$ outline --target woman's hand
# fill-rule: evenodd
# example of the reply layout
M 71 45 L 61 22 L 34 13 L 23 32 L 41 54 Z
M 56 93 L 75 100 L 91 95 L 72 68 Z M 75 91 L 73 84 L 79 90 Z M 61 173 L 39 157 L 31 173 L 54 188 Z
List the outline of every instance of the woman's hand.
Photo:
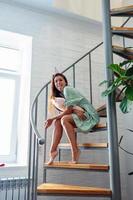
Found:
M 77 109 L 73 109 L 73 113 L 74 113 L 78 116 L 80 120 L 86 120 L 85 112 Z
M 53 119 L 51 118 L 49 119 L 47 119 L 44 123 L 45 128 L 46 128 L 50 127 L 53 121 Z
M 68 107 L 67 109 L 57 116 L 52 118 L 47 119 L 44 124 L 45 128 L 48 128 L 50 125 L 51 127 L 51 125 L 53 121 L 53 120 L 60 119 L 65 115 L 67 114 L 71 114 L 73 110 L 72 106 Z

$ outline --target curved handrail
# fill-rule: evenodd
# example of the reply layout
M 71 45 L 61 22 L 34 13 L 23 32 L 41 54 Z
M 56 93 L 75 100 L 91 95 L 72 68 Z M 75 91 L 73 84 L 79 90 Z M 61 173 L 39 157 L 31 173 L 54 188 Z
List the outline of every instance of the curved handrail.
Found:
M 91 53 L 96 49 L 104 43 L 102 42 L 100 43 L 93 48 L 88 52 L 85 54 L 75 62 L 64 70 L 62 73 L 64 73 L 71 68 L 81 60 L 85 57 Z
M 38 139 L 39 144 L 42 145 L 45 143 L 44 137 L 43 139 L 39 132 L 36 126 L 35 121 L 33 115 L 36 102 L 39 96 L 44 89 L 49 85 L 51 81 L 50 81 L 48 82 L 39 90 L 35 96 L 31 105 L 30 116 L 30 120 L 31 124 L 34 134 L 36 134 L 36 135 Z M 93 48 L 88 52 L 85 54 L 75 62 L 64 70 L 61 72 L 64 73 L 74 66 L 76 64 L 85 57 L 91 53 L 96 49 L 102 45 L 104 43 L 102 42 L 100 43 Z
M 33 101 L 31 105 L 30 118 L 31 125 L 35 134 L 36 134 L 40 145 L 43 145 L 45 141 L 44 140 L 38 131 L 34 121 L 34 117 L 33 116 L 35 104 L 38 98 L 41 93 L 50 83 L 50 81 L 44 85 L 37 93 L 35 96 L 35 99 L 34 97 Z

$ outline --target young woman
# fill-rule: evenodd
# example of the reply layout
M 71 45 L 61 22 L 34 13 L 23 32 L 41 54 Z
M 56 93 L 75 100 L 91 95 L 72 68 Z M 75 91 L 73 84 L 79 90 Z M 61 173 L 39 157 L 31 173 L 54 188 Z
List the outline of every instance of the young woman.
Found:
M 51 165 L 58 153 L 57 149 L 58 145 L 59 144 L 62 137 L 63 131 L 64 130 L 67 136 L 71 146 L 72 159 L 71 163 L 77 163 L 78 161 L 80 152 L 77 145 L 75 128 L 78 128 L 80 131 L 85 132 L 89 131 L 92 128 L 99 122 L 99 117 L 96 111 L 90 103 L 79 91 L 72 87 L 68 86 L 68 82 L 66 78 L 63 74 L 60 73 L 54 74 L 51 82 L 51 89 L 52 95 L 51 97 L 52 103 L 57 109 L 61 111 L 60 114 L 55 117 L 47 119 L 45 122 L 45 128 L 49 128 L 54 120 L 54 128 L 52 141 L 50 151 L 50 159 L 48 163 L 49 165 L 50 163 Z

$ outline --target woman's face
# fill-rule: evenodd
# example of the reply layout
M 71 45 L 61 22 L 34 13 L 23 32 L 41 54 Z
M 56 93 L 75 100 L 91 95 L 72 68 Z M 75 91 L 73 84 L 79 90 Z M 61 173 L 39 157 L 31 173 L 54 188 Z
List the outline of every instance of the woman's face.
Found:
M 66 83 L 63 77 L 59 75 L 58 77 L 57 75 L 54 79 L 54 83 L 56 88 L 61 92 L 63 92 L 63 90 L 66 85 Z

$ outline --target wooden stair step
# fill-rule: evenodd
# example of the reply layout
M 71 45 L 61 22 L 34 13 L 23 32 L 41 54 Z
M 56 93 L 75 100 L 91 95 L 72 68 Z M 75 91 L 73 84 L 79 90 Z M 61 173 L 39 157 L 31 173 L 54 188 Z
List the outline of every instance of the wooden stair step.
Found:
M 110 189 L 104 188 L 93 187 L 77 186 L 73 185 L 59 184 L 48 183 L 44 183 L 37 187 L 37 194 L 40 195 L 50 195 L 71 196 L 107 196 L 111 197 L 112 193 Z
M 107 130 L 107 123 L 98 123 L 98 124 L 94 126 L 91 130 L 88 131 L 88 133 L 93 132 L 97 132 Z M 75 128 L 75 131 L 79 132 L 77 128 Z M 87 133 L 87 132 L 86 131 L 86 133 Z
M 103 105 L 97 108 L 96 110 L 98 113 L 100 117 L 107 117 L 106 106 L 106 104 L 103 104 Z M 121 89 L 117 88 L 115 92 L 115 98 L 116 102 L 121 102 L 124 97 L 124 93 L 122 92 L 121 94 Z
M 107 117 L 106 106 L 106 104 L 103 105 L 96 109 L 96 110 L 98 113 L 100 117 Z
M 107 123 L 99 123 L 93 127 L 89 132 L 88 130 L 88 133 L 92 132 L 96 132 L 103 131 L 107 130 Z
M 114 27 L 116 26 L 112 27 L 112 30 L 117 31 L 127 32 L 131 32 L 132 34 L 133 30 L 133 27 Z
M 97 132 L 107 130 L 107 123 L 98 123 L 98 124 L 94 126 L 91 130 L 88 131 L 88 133 L 93 132 Z
M 87 163 L 78 163 L 74 164 L 69 162 L 64 162 L 60 161 L 62 162 L 53 162 L 51 165 L 45 164 L 45 167 L 50 168 L 58 168 L 73 169 L 78 169 L 93 170 L 104 171 L 108 171 L 109 169 L 109 165 L 103 164 Z
M 107 148 L 108 147 L 108 143 L 85 143 L 81 144 L 78 144 L 79 149 L 80 148 L 85 148 L 83 149 L 88 148 Z M 70 149 L 71 147 L 72 146 L 68 143 L 62 143 L 60 144 L 59 145 L 59 149 Z
M 95 130 L 97 130 L 107 128 L 107 124 L 105 123 L 98 123 L 98 124 L 94 126 L 96 127 L 93 127 L 92 131 Z
M 122 57 L 129 60 L 133 60 L 133 49 L 129 48 L 126 48 L 114 45 L 112 48 L 113 50 L 113 52 Z
M 131 6 L 126 6 L 112 9 L 110 13 L 112 17 L 113 16 L 133 16 L 133 5 L 129 5 Z
M 133 36 L 133 27 L 112 27 L 112 33 L 118 35 L 123 36 L 129 38 L 131 38 L 132 40 Z

